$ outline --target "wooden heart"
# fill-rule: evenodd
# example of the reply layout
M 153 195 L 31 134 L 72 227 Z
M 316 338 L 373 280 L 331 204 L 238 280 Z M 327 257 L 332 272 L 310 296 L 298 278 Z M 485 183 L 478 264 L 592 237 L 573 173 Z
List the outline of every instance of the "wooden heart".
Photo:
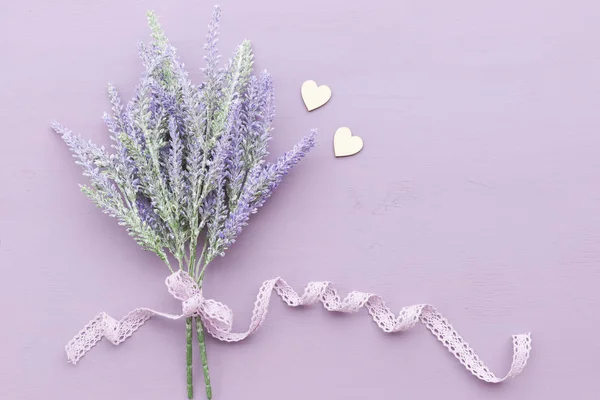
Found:
M 332 95 L 331 90 L 328 86 L 325 85 L 317 86 L 316 82 L 312 80 L 307 80 L 302 84 L 301 91 L 302 98 L 309 112 L 322 106 L 328 102 Z
M 340 157 L 349 156 L 356 154 L 363 148 L 363 141 L 361 137 L 357 136 L 353 136 L 349 128 L 345 127 L 341 127 L 335 132 L 334 139 L 334 153 L 336 157 Z

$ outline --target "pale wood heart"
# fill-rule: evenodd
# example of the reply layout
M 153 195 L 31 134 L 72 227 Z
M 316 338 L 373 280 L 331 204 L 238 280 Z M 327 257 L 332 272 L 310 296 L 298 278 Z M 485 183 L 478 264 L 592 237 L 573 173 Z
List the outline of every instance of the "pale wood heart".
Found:
M 334 137 L 334 153 L 336 157 L 350 156 L 358 153 L 363 147 L 363 141 L 361 137 L 357 136 L 353 136 L 349 128 L 345 127 L 341 127 L 335 132 Z
M 311 111 L 322 106 L 328 102 L 332 95 L 331 90 L 328 86 L 325 85 L 317 86 L 316 82 L 312 80 L 306 80 L 302 85 L 301 90 L 301 94 L 306 107 L 307 107 L 308 111 Z

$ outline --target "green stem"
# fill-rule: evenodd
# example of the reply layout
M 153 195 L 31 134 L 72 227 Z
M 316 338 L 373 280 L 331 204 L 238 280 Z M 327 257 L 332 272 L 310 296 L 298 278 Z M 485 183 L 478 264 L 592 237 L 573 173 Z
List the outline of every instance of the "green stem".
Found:
M 198 270 L 206 254 L 205 254 L 207 247 L 208 242 L 208 238 L 205 238 L 205 239 L 202 250 L 200 256 L 197 261 L 197 262 L 194 266 L 194 272 L 193 276 L 196 276 Z M 201 287 L 202 278 L 198 278 L 198 282 Z M 208 264 L 207 265 L 207 262 L 202 270 L 202 273 Z
M 212 400 L 212 390 L 208 365 L 206 347 L 203 323 L 200 317 L 196 317 L 196 325 L 197 337 L 199 346 L 206 391 L 207 400 Z M 205 254 L 207 249 L 208 239 L 206 238 L 197 264 L 194 269 L 195 274 L 205 256 Z M 204 271 L 209 263 L 205 263 L 204 267 L 202 268 L 201 275 L 198 280 L 198 287 L 202 287 Z
M 193 381 L 192 358 L 192 318 L 186 318 L 186 355 L 187 365 L 186 369 L 187 375 L 187 381 L 188 399 L 193 399 Z
M 205 264 L 202 269 L 197 279 L 197 281 L 200 287 L 202 287 L 203 279 L 206 268 L 208 265 L 209 264 Z
M 168 257 L 165 252 L 164 255 L 160 256 L 159 256 L 165 263 L 169 269 L 171 273 L 174 273 L 174 271 L 168 259 Z
M 193 238 L 194 235 L 192 235 L 192 240 L 191 238 L 189 246 L 189 250 L 190 256 L 189 254 L 188 269 L 188 273 L 192 276 L 194 276 L 195 271 L 194 270 L 196 256 L 197 238 L 195 241 Z
M 196 327 L 197 335 L 200 351 L 200 356 L 202 361 L 202 365 L 203 371 L 206 390 L 206 395 L 208 400 L 212 400 L 212 388 L 211 386 L 209 370 L 207 358 L 206 348 L 204 332 L 202 321 L 200 318 L 196 318 Z

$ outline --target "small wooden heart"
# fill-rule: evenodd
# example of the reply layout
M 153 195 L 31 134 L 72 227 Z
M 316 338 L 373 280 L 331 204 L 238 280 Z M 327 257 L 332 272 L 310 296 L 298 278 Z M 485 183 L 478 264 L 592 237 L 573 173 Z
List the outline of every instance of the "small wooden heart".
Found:
M 356 154 L 362 150 L 363 146 L 363 141 L 361 137 L 357 136 L 353 136 L 349 128 L 345 127 L 341 127 L 335 132 L 334 137 L 334 153 L 336 157 L 340 157 L 349 156 Z
M 307 107 L 308 111 L 311 111 L 322 106 L 328 102 L 332 95 L 331 90 L 328 86 L 325 85 L 317 86 L 316 82 L 312 80 L 306 80 L 302 85 L 301 90 L 301 94 L 306 107 Z

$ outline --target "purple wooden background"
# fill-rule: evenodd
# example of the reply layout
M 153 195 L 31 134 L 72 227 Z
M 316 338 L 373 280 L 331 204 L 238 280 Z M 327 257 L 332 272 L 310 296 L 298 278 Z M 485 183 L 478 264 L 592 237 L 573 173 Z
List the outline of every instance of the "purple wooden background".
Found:
M 275 77 L 278 113 L 272 153 L 278 155 L 314 126 L 321 130 L 317 149 L 300 165 L 251 223 L 227 257 L 214 265 L 207 277 L 206 294 L 233 307 L 238 330 L 246 327 L 256 291 L 263 280 L 280 275 L 300 290 L 309 280 L 332 280 L 342 289 L 378 292 L 394 308 L 429 301 L 442 311 L 496 373 L 504 373 L 510 361 L 510 334 L 531 331 L 534 336 L 534 353 L 525 374 L 498 387 L 479 383 L 421 326 L 403 335 L 384 335 L 363 312 L 350 316 L 331 315 L 318 306 L 294 311 L 275 299 L 265 327 L 247 342 L 231 345 L 209 340 L 208 349 L 216 399 L 481 399 L 593 399 L 598 395 L 600 245 L 600 7 L 595 0 L 390 1 L 324 0 L 288 1 L 223 1 L 222 50 L 227 56 L 244 37 L 253 40 L 258 68 L 268 68 Z M 167 270 L 153 255 L 142 252 L 116 223 L 99 212 L 77 189 L 82 178 L 61 141 L 48 128 L 53 117 L 96 142 L 109 143 L 100 116 L 108 108 L 105 87 L 110 80 L 129 97 L 142 69 L 136 55 L 136 41 L 149 38 L 144 11 L 155 8 L 167 33 L 198 81 L 203 39 L 213 3 L 204 1 L 79 1 L 3 0 L 0 6 L 0 129 L 0 262 L 2 285 L 0 292 L 0 399 L 184 399 L 184 324 L 153 320 L 120 348 L 103 342 L 76 367 L 67 364 L 63 346 L 88 320 L 104 309 L 117 318 L 138 305 L 176 312 L 179 307 L 162 286 Z M 365 140 L 365 149 L 356 157 L 336 160 L 332 152 L 332 134 L 339 126 L 348 126 Z M 300 84 L 308 78 L 332 86 L 332 102 L 311 114 L 305 111 L 299 97 Z M 197 398 L 202 399 L 200 368 L 196 363 Z

